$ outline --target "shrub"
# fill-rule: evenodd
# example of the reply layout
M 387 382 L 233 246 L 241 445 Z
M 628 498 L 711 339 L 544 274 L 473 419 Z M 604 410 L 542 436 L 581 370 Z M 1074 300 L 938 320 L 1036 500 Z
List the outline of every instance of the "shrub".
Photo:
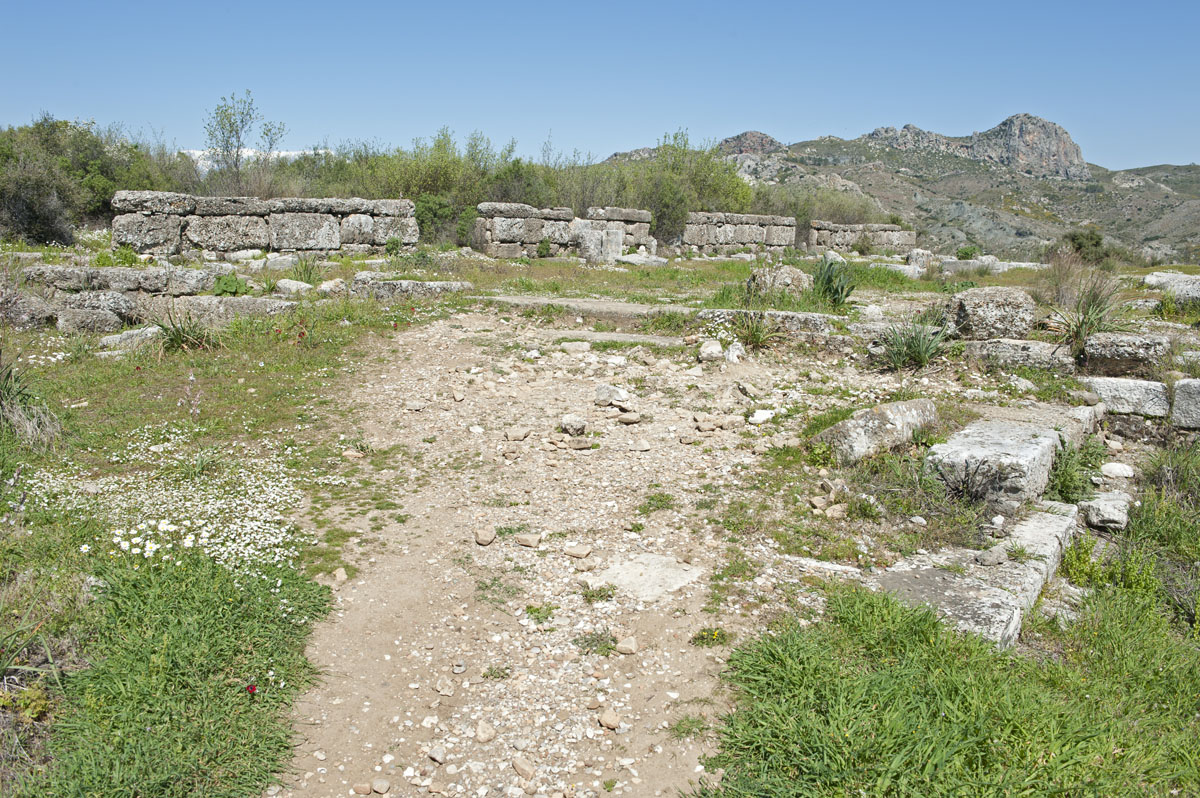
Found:
M 249 293 L 250 288 L 246 281 L 242 279 L 235 274 L 224 274 L 216 277 L 213 290 L 214 295 L 219 296 L 237 296 Z
M 124 266 L 134 266 L 139 264 L 140 260 L 137 253 L 128 245 L 123 245 L 114 252 L 113 257 L 117 265 Z
M 823 302 L 835 309 L 839 309 L 844 306 L 855 287 L 844 265 L 834 262 L 822 260 L 818 264 L 814 274 L 813 292 Z
M 982 254 L 979 246 L 969 245 L 958 248 L 956 252 L 956 258 L 959 260 L 971 260 Z
M 884 333 L 881 340 L 884 351 L 883 358 L 890 368 L 898 370 L 911 366 L 914 370 L 922 368 L 943 352 L 947 332 L 945 327 L 933 327 L 915 322 L 902 326 L 891 326 Z
M 385 244 L 385 253 L 390 256 L 396 256 L 403 252 L 403 244 L 400 238 L 396 237 L 390 237 Z
M 871 254 L 873 248 L 871 242 L 870 237 L 864 233 L 857 239 L 852 248 L 855 253 L 866 256 Z
M 538 243 L 537 250 L 537 258 L 548 258 L 551 253 L 551 243 L 548 238 L 544 238 Z

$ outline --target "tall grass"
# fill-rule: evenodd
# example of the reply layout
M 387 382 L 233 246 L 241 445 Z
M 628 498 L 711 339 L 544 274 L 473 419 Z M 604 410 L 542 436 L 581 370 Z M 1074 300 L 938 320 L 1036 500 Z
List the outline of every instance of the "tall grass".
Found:
M 932 798 L 973 795 L 1100 795 L 1191 794 L 1200 788 L 1200 760 L 1195 754 L 1200 656 L 1195 647 L 1177 638 L 1152 601 L 1132 594 L 1097 593 L 1076 625 L 1055 639 L 1059 660 L 1039 660 L 997 651 L 989 642 L 949 631 L 928 608 L 908 609 L 893 598 L 852 587 L 829 588 L 824 618 L 810 627 L 784 621 L 772 632 L 733 652 L 726 677 L 735 692 L 736 707 L 718 730 L 719 751 L 704 764 L 726 771 L 719 785 L 702 784 L 691 793 L 700 798 L 768 796 L 779 798 L 861 795 Z

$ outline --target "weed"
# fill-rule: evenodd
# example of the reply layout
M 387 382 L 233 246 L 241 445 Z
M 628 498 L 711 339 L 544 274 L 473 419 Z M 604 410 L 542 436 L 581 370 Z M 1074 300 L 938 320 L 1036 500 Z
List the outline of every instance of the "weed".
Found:
M 537 244 L 537 258 L 548 258 L 551 254 L 551 243 L 548 238 L 544 238 Z
M 1050 317 L 1049 328 L 1060 335 L 1060 340 L 1069 344 L 1074 356 L 1081 357 L 1087 338 L 1096 333 L 1130 330 L 1130 322 L 1122 317 L 1122 308 L 1118 299 L 1118 285 L 1112 278 L 1102 273 L 1092 271 L 1083 280 L 1071 307 L 1058 307 Z
M 780 323 L 761 313 L 749 312 L 734 315 L 731 321 L 732 330 L 736 338 L 749 350 L 755 350 L 765 348 L 787 337 L 787 333 Z
M 493 576 L 486 579 L 480 579 L 476 581 L 476 598 L 481 602 L 497 606 L 503 605 L 506 601 L 519 595 L 521 590 L 517 587 L 506 582 L 499 576 Z
M 584 587 L 581 591 L 581 596 L 588 605 L 600 602 L 612 600 L 615 596 L 616 588 L 611 583 L 596 587 Z
M 1008 558 L 1013 561 L 1021 564 L 1034 560 L 1042 560 L 1045 556 L 1031 553 L 1027 547 L 1021 544 L 1015 544 L 1007 546 L 1006 553 Z
M 16 358 L 6 361 L 0 349 L 0 428 L 7 428 L 24 444 L 38 448 L 46 448 L 53 444 L 61 432 L 61 426 L 58 419 L 32 391 L 29 377 L 16 366 Z
M 698 647 L 705 648 L 729 645 L 733 639 L 733 635 L 724 629 L 719 627 L 705 627 L 692 636 L 689 641 L 691 645 Z
M 607 628 L 582 634 L 572 640 L 573 644 L 585 652 L 607 657 L 616 650 L 617 640 Z
M 652 314 L 640 323 L 640 330 L 649 333 L 657 333 L 680 334 L 691 328 L 692 320 L 690 315 L 679 311 L 665 311 Z
M 313 286 L 317 285 L 323 279 L 326 270 L 317 256 L 310 254 L 301 254 L 288 274 L 290 278 Z
M 648 495 L 642 504 L 636 508 L 637 512 L 642 515 L 648 515 L 658 511 L 672 509 L 676 508 L 676 502 L 673 496 L 667 493 L 657 492 Z
M 911 367 L 915 370 L 925 367 L 944 350 L 947 328 L 936 328 L 914 323 L 903 326 L 891 326 L 883 333 L 881 341 L 884 351 L 883 358 L 889 367 L 895 370 Z
M 517 524 L 519 525 L 499 526 L 495 527 L 495 533 L 498 538 L 504 538 L 528 532 L 529 528 L 528 524 Z
M 1101 463 L 1105 450 L 1104 444 L 1094 436 L 1089 436 L 1081 446 L 1077 447 L 1068 443 L 1060 449 L 1054 461 L 1045 494 L 1049 499 L 1073 504 L 1094 496 L 1094 488 L 1091 481 Z
M 250 292 L 250 287 L 248 283 L 235 274 L 224 274 L 216 277 L 214 283 L 213 294 L 217 296 L 236 296 L 246 294 Z
M 982 253 L 978 246 L 968 245 L 959 248 L 956 252 L 956 259 L 961 260 L 972 260 Z
M 813 293 L 823 302 L 832 308 L 839 309 L 845 305 L 855 287 L 848 272 L 847 267 L 834 261 L 821 260 L 814 272 Z
M 685 714 L 674 721 L 667 727 L 668 735 L 675 740 L 685 740 L 700 736 L 707 732 L 709 725 L 705 717 L 700 715 Z
M 156 338 L 161 354 L 176 352 L 186 352 L 218 349 L 221 345 L 221 340 L 217 332 L 200 321 L 187 314 L 180 316 L 175 314 L 173 307 L 168 307 L 166 315 L 153 321 L 161 334 Z
M 527 605 L 525 608 L 525 614 L 537 624 L 541 625 L 550 621 L 554 612 L 558 607 L 552 604 L 545 604 L 541 605 Z
M 484 671 L 482 675 L 486 679 L 498 681 L 509 678 L 512 670 L 511 666 L 504 666 L 490 665 Z

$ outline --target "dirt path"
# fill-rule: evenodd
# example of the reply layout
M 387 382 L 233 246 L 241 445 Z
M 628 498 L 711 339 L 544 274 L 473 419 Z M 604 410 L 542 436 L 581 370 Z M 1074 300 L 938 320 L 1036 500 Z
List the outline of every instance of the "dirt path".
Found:
M 336 588 L 333 617 L 317 629 L 308 652 L 326 675 L 296 708 L 299 749 L 282 795 L 343 796 L 383 778 L 392 794 L 499 795 L 668 795 L 699 778 L 704 736 L 679 739 L 666 727 L 686 716 L 711 720 L 722 708 L 717 679 L 726 649 L 695 647 L 688 640 L 715 618 L 702 610 L 724 544 L 695 508 L 755 459 L 743 431 L 716 430 L 694 445 L 681 445 L 680 435 L 696 435 L 692 407 L 741 412 L 748 400 L 736 385 L 773 384 L 773 375 L 754 363 L 705 368 L 705 376 L 684 373 L 691 365 L 616 354 L 551 352 L 546 333 L 484 313 L 452 318 L 399 336 L 368 353 L 342 400 L 355 407 L 366 439 L 376 451 L 402 445 L 376 478 L 410 477 L 392 498 L 409 518 L 375 532 L 380 542 L 361 546 L 362 571 Z M 627 425 L 595 403 L 597 385 L 629 386 L 641 422 Z M 567 439 L 557 431 L 561 417 L 569 412 L 587 418 L 589 437 Z M 584 601 L 583 582 L 619 584 L 611 600 Z M 621 651 L 602 655 L 579 643 L 590 635 L 596 644 L 619 642 Z M 554 610 L 541 625 L 524 611 L 528 605 Z M 643 506 L 652 493 L 674 508 Z M 485 546 L 474 539 L 499 529 L 500 537 Z M 569 449 L 572 440 L 598 444 L 598 448 Z M 770 609 L 744 606 L 747 620 Z M 531 347 L 542 347 L 541 357 L 525 357 Z

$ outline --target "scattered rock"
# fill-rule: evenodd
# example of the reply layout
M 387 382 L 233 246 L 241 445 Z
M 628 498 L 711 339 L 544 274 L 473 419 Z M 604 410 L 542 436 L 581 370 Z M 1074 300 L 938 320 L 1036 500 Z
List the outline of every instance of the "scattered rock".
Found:
M 1127 464 L 1116 462 L 1110 462 L 1102 465 L 1100 470 L 1104 476 L 1115 479 L 1130 479 L 1134 477 L 1135 473 L 1133 468 Z
M 600 725 L 607 729 L 614 730 L 620 726 L 620 716 L 610 707 L 606 707 L 600 714 L 598 720 Z
M 1004 546 L 997 546 L 980 552 L 975 556 L 975 560 L 981 565 L 990 567 L 1002 564 L 1008 560 L 1008 555 Z
M 560 344 L 561 351 L 571 354 L 585 354 L 591 350 L 591 343 L 584 341 L 567 341 Z
M 485 744 L 490 742 L 497 737 L 497 730 L 488 722 L 482 719 L 477 722 L 475 733 L 475 738 L 477 742 Z
M 534 766 L 527 760 L 521 757 L 515 757 L 512 761 L 512 767 L 522 779 L 532 779 L 536 773 Z
M 750 425 L 759 426 L 768 422 L 775 416 L 775 411 L 764 409 L 760 409 L 753 412 L 747 420 Z
M 563 432 L 572 436 L 581 436 L 585 434 L 587 430 L 587 420 L 580 416 L 575 414 L 568 414 L 563 416 L 560 421 L 560 426 Z
M 515 536 L 515 542 L 519 545 L 524 547 L 535 548 L 540 544 L 541 538 L 541 533 L 523 533 Z
M 487 546 L 496 540 L 496 532 L 490 528 L 480 528 L 474 534 L 474 539 L 477 544 L 481 546 Z
M 635 638 L 631 636 L 620 641 L 616 644 L 615 649 L 618 653 L 625 655 L 631 655 L 637 652 L 638 648 L 637 642 Z
M 882 404 L 872 408 L 857 411 L 848 418 L 833 425 L 815 436 L 816 440 L 829 444 L 839 464 L 848 465 L 865 458 L 911 442 L 915 432 L 935 423 L 938 415 L 935 403 L 928 398 Z
M 1122 491 L 1111 491 L 1098 494 L 1092 499 L 1080 503 L 1079 507 L 1085 522 L 1088 526 L 1097 529 L 1114 530 L 1122 530 L 1127 526 L 1129 506 L 1132 500 L 1129 494 Z
M 699 351 L 698 358 L 701 362 L 711 362 L 723 359 L 723 348 L 719 341 L 710 338 L 702 343 Z

